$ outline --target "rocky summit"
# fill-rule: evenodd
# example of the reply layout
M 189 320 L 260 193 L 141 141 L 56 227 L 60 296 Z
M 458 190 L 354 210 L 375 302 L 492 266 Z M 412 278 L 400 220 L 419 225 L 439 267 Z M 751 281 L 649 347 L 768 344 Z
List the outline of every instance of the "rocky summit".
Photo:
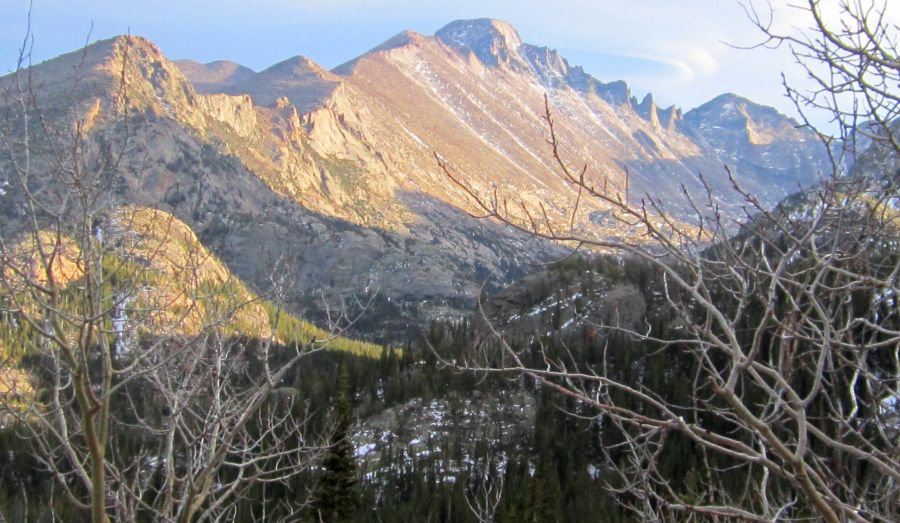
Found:
M 587 166 L 586 177 L 597 186 L 636 201 L 648 195 L 662 200 L 678 219 L 689 220 L 689 208 L 681 193 L 704 195 L 700 175 L 717 194 L 722 207 L 739 204 L 724 167 L 728 166 L 739 184 L 769 206 L 831 168 L 825 150 L 814 135 L 786 116 L 734 94 L 724 94 L 695 109 L 659 108 L 649 94 L 639 101 L 622 80 L 600 81 L 550 48 L 524 43 L 512 25 L 492 19 L 453 21 L 431 36 L 405 31 L 331 71 L 300 55 L 257 72 L 233 62 L 170 61 L 150 40 L 131 36 L 102 41 L 31 68 L 41 104 L 51 110 L 73 102 L 96 140 L 106 140 L 121 124 L 119 78 L 126 77 L 128 142 L 122 164 L 124 179 L 115 196 L 123 203 L 157 208 L 177 217 L 194 230 L 202 242 L 251 287 L 260 287 L 276 260 L 294 286 L 289 297 L 291 311 L 322 322 L 326 308 L 352 296 L 373 296 L 378 323 L 359 327 L 372 337 L 387 341 L 434 318 L 452 318 L 467 309 L 484 284 L 492 288 L 512 282 L 565 253 L 565 247 L 541 241 L 494 222 L 476 219 L 472 199 L 443 173 L 436 156 L 472 191 L 533 207 L 543 204 L 551 223 L 568 224 L 575 193 L 562 179 L 546 137 L 545 95 L 555 123 L 563 162 Z M 628 234 L 596 204 L 579 209 L 575 226 L 599 228 L 608 237 Z M 14 191 L 5 191 L 0 198 L 14 198 Z

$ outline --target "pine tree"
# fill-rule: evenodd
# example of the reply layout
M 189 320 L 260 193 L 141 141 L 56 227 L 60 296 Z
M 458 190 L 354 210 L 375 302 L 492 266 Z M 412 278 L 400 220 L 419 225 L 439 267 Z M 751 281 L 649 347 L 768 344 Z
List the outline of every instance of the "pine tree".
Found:
M 549 421 L 557 418 L 559 414 L 553 405 L 549 390 L 543 387 L 538 398 L 537 412 L 532 439 L 532 456 L 536 456 L 535 471 L 528 484 L 528 497 L 525 509 L 525 516 L 524 520 L 530 523 L 551 523 L 560 521 L 561 491 L 557 469 L 557 460 L 554 455 L 553 448 L 556 440 L 552 432 L 552 427 L 559 426 Z
M 324 472 L 318 483 L 312 502 L 312 513 L 314 521 L 328 523 L 348 521 L 356 512 L 357 508 L 355 463 L 353 457 L 353 449 L 348 436 L 351 419 L 351 402 L 348 370 L 346 363 L 342 362 L 340 367 L 334 411 L 335 421 L 335 430 L 331 438 L 331 444 L 322 465 Z

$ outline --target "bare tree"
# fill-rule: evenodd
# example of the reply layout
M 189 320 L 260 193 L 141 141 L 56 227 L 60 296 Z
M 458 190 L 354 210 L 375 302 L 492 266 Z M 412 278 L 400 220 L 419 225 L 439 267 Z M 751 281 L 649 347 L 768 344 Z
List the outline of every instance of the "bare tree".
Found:
M 871 140 L 886 142 L 896 150 L 898 146 L 895 120 L 900 110 L 900 62 L 898 58 L 897 24 L 888 16 L 887 3 L 880 0 L 840 0 L 832 2 L 808 1 L 806 6 L 790 6 L 805 11 L 810 25 L 807 31 L 779 32 L 774 27 L 775 18 L 770 4 L 765 4 L 768 9 L 761 9 L 759 3 L 751 0 L 743 4 L 750 21 L 767 37 L 758 47 L 789 47 L 802 74 L 811 82 L 811 87 L 795 87 L 785 78 L 783 83 L 787 95 L 794 103 L 807 126 L 815 128 L 804 116 L 816 112 L 830 115 L 845 147 L 856 150 L 859 136 L 865 137 L 862 146 Z M 830 143 L 834 139 L 827 132 L 819 132 L 820 138 Z
M 505 476 L 505 463 L 489 452 L 485 457 L 472 464 L 465 496 L 466 504 L 479 523 L 490 523 L 494 521 L 502 500 Z
M 673 399 L 666 386 L 653 387 L 636 372 L 613 372 L 606 357 L 598 363 L 586 363 L 567 348 L 539 347 L 538 365 L 499 327 L 486 320 L 489 335 L 461 367 L 480 372 L 526 375 L 595 409 L 598 422 L 610 436 L 604 472 L 609 492 L 640 518 L 651 520 L 713 519 L 767 521 L 818 518 L 828 521 L 897 521 L 900 517 L 900 318 L 898 304 L 900 265 L 900 223 L 897 161 L 898 83 L 897 27 L 883 18 L 885 7 L 845 0 L 835 30 L 816 0 L 804 6 L 813 27 L 806 35 L 778 36 L 757 15 L 753 19 L 773 42 L 789 42 L 798 60 L 819 85 L 813 93 L 788 88 L 800 109 L 823 108 L 835 115 L 848 148 L 862 144 L 851 137 L 866 134 L 867 149 L 852 156 L 853 167 L 838 158 L 818 186 L 792 197 L 774 209 L 766 208 L 729 175 L 745 204 L 746 218 L 735 222 L 721 213 L 714 194 L 686 195 L 697 215 L 689 225 L 667 213 L 658 197 L 647 194 L 636 204 L 564 160 L 549 104 L 545 99 L 549 139 L 561 176 L 573 189 L 572 219 L 560 226 L 538 208 L 515 216 L 502 195 L 477 193 L 436 154 L 447 177 L 467 193 L 477 212 L 542 238 L 618 254 L 631 263 L 640 263 L 653 270 L 662 299 L 653 305 L 669 317 L 669 328 L 629 326 L 614 322 L 592 326 L 608 335 L 607 355 L 617 350 L 613 340 L 625 338 L 654 348 L 670 361 L 688 358 L 693 375 L 668 377 L 691 380 L 691 394 L 682 401 Z M 578 207 L 586 198 L 607 209 L 635 234 L 619 239 L 574 226 Z M 681 451 L 678 445 L 697 449 L 698 485 L 687 489 L 661 469 L 660 455 Z M 831 150 L 838 143 L 820 132 Z M 743 478 L 726 485 L 725 476 Z
M 307 409 L 283 383 L 298 361 L 330 340 L 303 345 L 277 338 L 280 310 L 266 307 L 201 246 L 191 231 L 169 214 L 151 209 L 123 206 L 117 196 L 130 143 L 128 38 L 121 41 L 121 74 L 113 92 L 97 96 L 95 105 L 44 98 L 28 61 L 30 40 L 26 38 L 16 71 L 0 79 L 2 120 L 0 131 L 0 184 L 4 217 L 0 226 L 0 377 L 0 415 L 3 429 L 20 433 L 53 481 L 50 510 L 69 507 L 67 514 L 89 514 L 92 521 L 148 519 L 185 522 L 226 519 L 235 514 L 242 496 L 251 488 L 273 483 L 286 487 L 321 452 L 315 436 L 307 433 Z M 299 495 L 292 507 L 271 507 L 271 514 L 293 518 L 306 497 Z M 70 92 L 81 90 L 83 59 L 73 74 Z M 273 278 L 271 298 L 277 303 L 285 283 Z

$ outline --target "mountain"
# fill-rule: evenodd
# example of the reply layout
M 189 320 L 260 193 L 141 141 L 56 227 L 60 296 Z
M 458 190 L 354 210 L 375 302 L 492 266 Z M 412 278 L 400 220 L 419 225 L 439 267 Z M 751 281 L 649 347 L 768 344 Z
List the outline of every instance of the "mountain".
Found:
M 203 64 L 186 59 L 175 61 L 176 65 L 191 82 L 198 93 L 216 92 L 224 87 L 240 83 L 253 77 L 256 73 L 251 69 L 231 61 L 224 60 L 211 62 Z
M 697 143 L 710 150 L 715 151 L 724 163 L 735 169 L 750 192 L 764 196 L 766 202 L 771 205 L 773 197 L 777 201 L 803 186 L 807 187 L 818 178 L 816 174 L 829 175 L 832 169 L 824 154 L 824 148 L 817 137 L 771 107 L 763 106 L 731 93 L 725 93 L 686 113 L 681 126 L 684 133 Z M 765 187 L 773 185 L 773 181 L 778 181 L 775 191 L 771 195 Z M 753 176 L 747 173 L 760 173 Z
M 535 239 L 506 226 L 472 217 L 475 209 L 465 191 L 451 183 L 436 163 L 435 153 L 474 191 L 545 209 L 550 223 L 567 227 L 575 192 L 560 177 L 547 138 L 543 98 L 547 95 L 565 163 L 588 166 L 587 177 L 598 187 L 639 200 L 646 192 L 663 199 L 678 219 L 689 219 L 681 188 L 698 191 L 701 172 L 726 205 L 737 204 L 722 164 L 730 165 L 737 179 L 770 206 L 798 184 L 810 184 L 826 166 L 824 151 L 812 135 L 778 112 L 728 94 L 691 111 L 657 107 L 650 94 L 639 103 L 623 81 L 600 82 L 550 48 L 523 43 L 515 29 L 505 22 L 483 19 L 452 22 L 429 37 L 406 30 L 331 72 L 299 55 L 257 73 L 232 62 L 171 62 L 148 39 L 121 36 L 32 67 L 31 74 L 40 87 L 40 102 L 51 109 L 73 100 L 95 141 L 128 137 L 117 201 L 160 209 L 182 219 L 213 252 L 251 288 L 261 288 L 270 265 L 279 259 L 294 286 L 289 294 L 293 312 L 323 322 L 328 309 L 378 290 L 371 322 L 357 324 L 358 331 L 380 339 L 395 339 L 428 319 L 458 317 L 486 282 L 489 288 L 506 285 L 567 252 L 565 248 Z M 614 222 L 595 219 L 607 209 L 592 203 L 580 207 L 575 226 L 618 237 L 629 233 Z M 120 118 L 116 99 L 123 74 L 127 80 L 128 119 Z M 11 189 L 0 197 L 0 208 L 9 208 L 17 193 Z M 517 205 L 510 205 L 513 215 L 525 219 Z
M 639 104 L 624 82 L 603 83 L 573 66 L 555 50 L 523 43 L 514 28 L 505 22 L 483 19 L 452 22 L 429 37 L 407 32 L 394 37 L 372 51 L 335 69 L 347 82 L 389 108 L 405 130 L 447 159 L 477 187 L 486 188 L 495 184 L 527 200 L 540 200 L 559 213 L 571 205 L 571 193 L 560 183 L 555 162 L 545 141 L 547 132 L 542 97 L 548 95 L 565 159 L 574 164 L 588 164 L 588 176 L 611 190 L 624 191 L 625 167 L 632 175 L 630 197 L 637 200 L 647 192 L 670 201 L 675 212 L 688 210 L 677 195 L 682 185 L 700 191 L 697 176 L 701 172 L 726 204 L 739 202 L 732 190 L 723 167 L 727 162 L 750 191 L 759 190 L 761 199 L 770 206 L 795 188 L 778 189 L 775 165 L 789 165 L 796 177 L 809 184 L 826 167 L 824 150 L 811 132 L 796 129 L 797 124 L 772 109 L 752 104 L 755 137 L 725 142 L 727 134 L 709 124 L 714 136 L 697 130 L 706 110 L 725 105 L 727 99 L 719 98 L 686 116 L 677 107 L 658 108 L 649 94 Z M 735 164 L 734 159 L 747 157 L 766 159 Z
M 279 309 L 250 290 L 215 256 L 210 253 L 186 224 L 164 211 L 136 206 L 124 206 L 115 210 L 105 224 L 97 226 L 96 237 L 106 245 L 103 250 L 111 281 L 131 281 L 121 291 L 111 292 L 108 299 L 119 303 L 112 328 L 122 350 L 137 346 L 140 338 L 147 335 L 163 337 L 193 337 L 215 325 L 229 336 L 268 339 L 283 345 L 306 344 L 314 340 L 329 340 L 325 347 L 330 350 L 345 352 L 372 359 L 382 356 L 384 349 L 379 345 L 336 336 Z M 41 311 L 43 306 L 34 301 L 41 293 L 29 293 L 23 275 L 40 284 L 46 284 L 48 276 L 42 273 L 41 253 L 56 253 L 50 265 L 53 279 L 74 296 L 79 296 L 79 282 L 83 280 L 85 259 L 72 239 L 46 229 L 34 237 L 25 236 L 7 251 L 20 273 L 4 260 L 3 274 L 6 289 L 20 289 L 17 306 L 26 310 Z M 0 319 L 0 398 L 21 397 L 31 392 L 32 380 L 22 363 L 31 357 L 23 348 L 28 344 L 23 340 L 33 335 L 25 322 L 9 321 L 8 311 Z M 78 317 L 78 300 L 63 300 L 63 309 L 73 306 L 74 318 Z M 64 322 L 62 326 L 76 328 Z
M 292 104 L 299 112 L 306 113 L 314 109 L 336 89 L 340 82 L 327 71 L 310 59 L 302 56 L 296 56 L 274 65 L 258 73 L 232 62 L 214 62 L 207 64 L 198 64 L 185 59 L 175 63 L 199 93 L 224 93 L 234 95 L 249 94 L 256 105 L 269 106 Z
M 105 222 L 96 226 L 95 233 L 109 268 L 112 280 L 133 282 L 120 291 L 134 294 L 126 298 L 117 298 L 121 303 L 120 325 L 115 329 L 117 334 L 167 336 L 197 336 L 207 325 L 218 324 L 229 335 L 268 339 L 286 345 L 328 339 L 329 333 L 291 315 L 278 312 L 274 305 L 247 288 L 219 259 L 205 248 L 192 230 L 184 222 L 161 210 L 134 206 L 124 206 L 114 210 Z M 24 282 L 16 283 L 22 273 L 39 283 L 46 283 L 47 276 L 42 274 L 39 251 L 59 253 L 51 266 L 54 280 L 68 289 L 82 280 L 85 260 L 76 242 L 66 236 L 46 230 L 34 237 L 26 236 L 9 250 L 21 272 L 5 267 L 5 276 L 10 287 L 25 289 Z M 377 358 L 383 352 L 380 346 L 336 336 L 327 348 Z M 17 333 L 0 330 L 0 354 L 5 354 L 4 345 Z M 20 302 L 25 309 L 33 306 L 27 297 Z
M 230 334 L 304 343 L 327 335 L 319 326 L 361 315 L 351 332 L 372 341 L 403 342 L 403 352 L 349 339 L 335 341 L 335 348 L 379 358 L 352 358 L 334 351 L 317 352 L 278 382 L 272 397 L 286 406 L 309 407 L 309 434 L 324 433 L 334 423 L 335 385 L 347 375 L 355 422 L 347 440 L 352 445 L 366 517 L 402 522 L 465 514 L 477 485 L 505 485 L 499 514 L 503 520 L 547 519 L 536 510 L 603 520 L 621 519 L 620 496 L 605 489 L 618 481 L 608 462 L 627 458 L 611 432 L 610 418 L 569 396 L 554 396 L 539 381 L 501 373 L 461 373 L 438 362 L 482 361 L 494 339 L 472 312 L 475 300 L 529 367 L 604 373 L 681 406 L 696 398 L 695 361 L 679 342 L 659 347 L 602 325 L 681 338 L 684 326 L 672 307 L 690 300 L 668 292 L 667 276 L 650 263 L 625 256 L 569 256 L 571 247 L 545 242 L 494 221 L 480 219 L 465 190 L 448 181 L 435 156 L 476 193 L 494 194 L 522 219 L 517 202 L 546 210 L 546 227 L 567 227 L 575 192 L 559 178 L 559 168 L 546 141 L 545 94 L 559 136 L 562 160 L 574 168 L 586 164 L 590 183 L 638 201 L 646 193 L 664 202 L 677 221 L 689 222 L 680 189 L 703 196 L 697 177 L 702 172 L 725 211 L 740 212 L 724 164 L 742 186 L 770 205 L 830 167 L 816 138 L 784 115 L 729 93 L 689 111 L 658 107 L 650 93 L 638 101 L 624 81 L 600 82 L 553 50 L 524 43 L 510 24 L 483 19 L 452 22 L 431 37 L 405 31 L 331 72 L 300 55 L 256 72 L 232 62 L 171 62 L 151 41 L 138 37 L 116 37 L 32 67 L 25 75 L 0 77 L 0 146 L 0 177 L 0 230 L 4 263 L 33 256 L 36 246 L 23 239 L 26 190 L 48 210 L 67 206 L 83 183 L 103 182 L 97 205 L 111 211 L 82 233 L 81 244 L 131 248 L 127 272 L 153 276 L 134 281 L 135 299 L 116 300 L 107 333 L 114 336 L 143 309 L 159 313 L 138 336 L 166 328 L 176 336 L 195 334 L 205 315 L 241 301 L 251 305 L 218 325 Z M 33 512 L 51 505 L 27 488 L 43 476 L 13 434 L 0 458 L 3 495 Z M 20 353 L 21 329 L 7 312 L 0 327 L 0 395 L 24 397 L 34 391 Z M 143 412 L 130 404 L 116 415 L 125 434 L 108 448 L 136 449 L 137 483 L 157 483 L 155 470 L 180 462 L 158 458 L 156 437 L 134 429 L 127 416 Z M 266 501 L 313 491 L 322 469 L 314 464 L 284 489 L 252 486 L 240 493 L 239 517 L 258 519 L 259 508 L 277 520 L 280 504 Z M 49 233 L 68 217 L 52 221 L 39 212 L 49 234 L 37 240 L 59 246 L 56 279 L 77 294 L 81 275 L 76 243 Z M 700 454 L 672 439 L 658 460 L 693 493 Z M 572 225 L 585 234 L 622 237 L 629 234 L 596 203 L 582 206 Z M 17 81 L 34 82 L 38 111 L 16 112 Z M 273 280 L 281 280 L 289 314 L 277 311 L 263 299 Z M 72 160 L 84 178 L 66 186 L 56 177 Z M 149 395 L 138 403 L 169 419 L 159 398 Z M 29 179 L 22 185 L 14 167 L 29 166 Z M 29 142 L 16 141 L 23 128 L 34 129 Z M 205 392 L 199 392 L 197 413 L 205 416 Z M 800 205 L 782 208 L 788 217 L 805 209 Z M 859 167 L 882 160 L 860 156 Z

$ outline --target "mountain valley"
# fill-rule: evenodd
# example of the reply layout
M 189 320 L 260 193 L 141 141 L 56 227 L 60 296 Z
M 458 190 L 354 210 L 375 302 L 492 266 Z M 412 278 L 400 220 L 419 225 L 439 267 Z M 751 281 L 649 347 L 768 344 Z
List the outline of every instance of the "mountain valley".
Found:
M 86 479 L 89 459 L 62 455 L 60 466 L 28 456 L 11 427 L 55 404 L 88 416 L 113 409 L 111 456 L 125 464 L 104 480 L 134 504 L 114 514 L 123 520 L 157 512 L 176 520 L 315 520 L 309 506 L 324 507 L 322 485 L 343 483 L 368 510 L 322 521 L 584 521 L 629 521 L 662 503 L 625 475 L 652 461 L 646 484 L 674 477 L 675 515 L 740 490 L 761 475 L 793 517 L 810 515 L 796 499 L 794 474 L 766 446 L 751 467 L 773 460 L 763 475 L 728 460 L 754 455 L 757 443 L 726 406 L 732 392 L 772 400 L 760 416 L 776 418 L 804 401 L 782 392 L 789 381 L 811 397 L 827 386 L 806 381 L 808 369 L 851 364 L 837 358 L 808 363 L 826 315 L 843 320 L 864 304 L 872 308 L 836 330 L 850 337 L 834 346 L 873 349 L 865 371 L 890 385 L 897 362 L 877 353 L 896 331 L 896 199 L 883 196 L 896 186 L 898 156 L 875 130 L 861 135 L 875 144 L 851 159 L 831 156 L 842 146 L 774 109 L 726 92 L 692 109 L 657 106 L 652 93 L 637 97 L 623 79 L 597 79 L 552 48 L 526 43 L 508 22 L 485 18 L 452 21 L 429 36 L 405 30 L 331 71 L 300 54 L 258 71 L 232 61 L 173 60 L 141 36 L 118 36 L 0 77 L 0 399 L 13 397 L 16 408 L 0 418 L 0 452 L 0 517 L 56 505 L 28 489 L 62 477 Z M 705 383 L 703 373 L 739 368 L 764 381 L 772 361 L 789 366 L 789 377 L 758 387 L 747 376 Z M 103 347 L 99 357 L 84 349 L 82 375 L 67 382 L 55 376 L 70 347 Z M 876 269 L 847 284 L 849 269 L 813 271 L 804 262 L 863 260 Z M 74 488 L 83 498 L 52 519 L 87 517 L 89 485 Z M 870 394 L 889 426 L 897 404 L 852 384 L 850 396 Z M 813 320 L 800 318 L 821 295 L 837 297 L 845 284 L 852 298 L 828 303 Z M 72 438 L 84 456 L 92 455 L 85 423 L 76 416 Z M 138 345 L 161 349 L 162 358 L 143 368 Z M 723 459 L 702 445 L 722 433 Z M 93 371 L 114 400 L 101 408 L 102 386 L 89 384 Z M 733 346 L 740 364 L 710 353 Z M 50 436 L 71 430 L 47 415 Z M 761 424 L 786 434 L 794 419 Z M 861 225 L 834 242 L 845 222 Z M 815 280 L 798 292 L 791 278 Z M 770 506 L 755 492 L 745 502 Z M 239 487 L 245 472 L 260 479 Z M 275 448 L 271 463 L 258 456 Z

